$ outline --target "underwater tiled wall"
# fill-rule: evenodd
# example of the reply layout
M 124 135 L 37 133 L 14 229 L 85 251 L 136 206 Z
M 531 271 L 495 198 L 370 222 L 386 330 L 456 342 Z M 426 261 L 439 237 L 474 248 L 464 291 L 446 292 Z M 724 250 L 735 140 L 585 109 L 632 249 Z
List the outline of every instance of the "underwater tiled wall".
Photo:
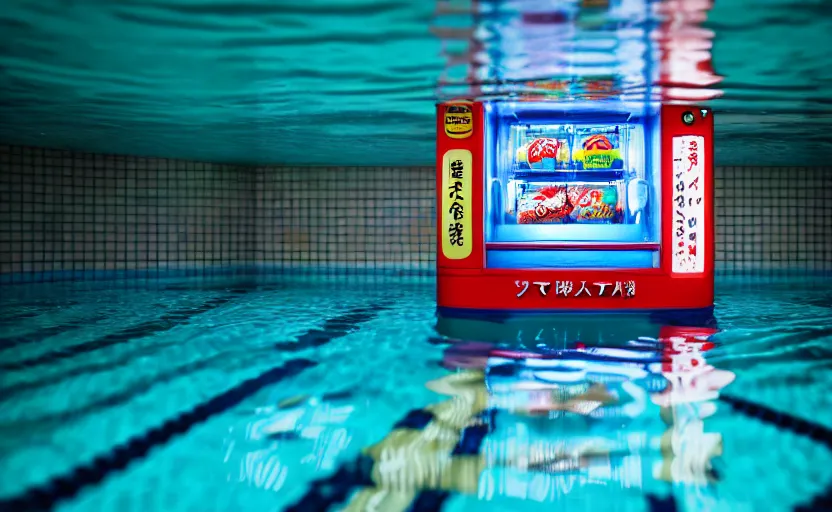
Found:
M 158 159 L 99 155 L 33 148 L 0 146 L 0 281 L 4 282 L 238 272 L 306 271 L 311 272 L 386 272 L 431 275 L 435 258 L 434 167 L 376 168 L 334 167 L 245 167 Z M 717 267 L 722 273 L 789 271 L 799 272 L 832 271 L 832 202 L 827 199 L 832 182 L 832 168 L 718 167 L 716 175 Z
M 378 168 L 347 167 L 339 168 L 277 168 L 265 167 L 257 169 L 256 245 L 254 259 L 262 269 L 278 264 L 294 269 L 323 267 L 334 272 L 376 270 L 406 271 L 427 274 L 432 273 L 435 260 L 435 199 L 434 167 Z
M 729 274 L 739 271 L 785 271 L 832 272 L 832 201 L 828 192 L 832 186 L 832 167 L 717 167 L 715 172 L 716 260 L 717 270 Z
M 30 148 L 0 146 L 0 276 L 40 280 L 120 275 L 157 275 L 172 270 L 201 274 L 206 269 L 234 269 L 249 256 L 253 242 L 254 194 L 254 175 L 248 170 L 230 166 L 168 160 L 100 155 Z

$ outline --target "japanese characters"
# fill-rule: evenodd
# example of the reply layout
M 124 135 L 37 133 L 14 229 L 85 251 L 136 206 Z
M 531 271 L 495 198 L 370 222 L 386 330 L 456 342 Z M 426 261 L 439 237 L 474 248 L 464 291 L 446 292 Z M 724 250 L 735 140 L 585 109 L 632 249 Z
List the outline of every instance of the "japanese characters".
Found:
M 448 235 L 451 245 L 462 247 L 466 242 L 463 231 L 465 217 L 466 213 L 463 203 L 464 199 L 461 194 L 462 193 L 465 168 L 464 164 L 462 160 L 453 160 L 450 165 L 450 184 L 448 192 L 448 198 L 452 201 L 448 211 L 451 221 L 448 226 Z
M 704 174 L 704 138 L 700 136 L 682 136 L 673 139 L 673 244 L 673 260 L 672 265 L 674 273 L 696 273 L 704 271 L 705 250 L 703 246 L 704 236 L 705 181 Z
M 514 280 L 517 291 L 516 295 L 519 299 L 529 292 L 535 292 L 544 297 L 592 297 L 629 298 L 635 297 L 636 291 L 636 281 L 595 282 L 583 281 L 578 282 L 568 281 L 540 281 Z

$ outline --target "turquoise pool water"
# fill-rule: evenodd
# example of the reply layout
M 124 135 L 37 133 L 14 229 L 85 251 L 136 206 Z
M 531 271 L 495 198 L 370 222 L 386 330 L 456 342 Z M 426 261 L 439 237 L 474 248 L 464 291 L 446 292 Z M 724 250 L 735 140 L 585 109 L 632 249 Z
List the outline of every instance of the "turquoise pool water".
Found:
M 453 97 L 512 97 L 528 93 L 527 84 L 571 77 L 625 77 L 624 90 L 637 94 L 642 84 L 632 81 L 632 74 L 648 76 L 647 65 L 656 70 L 661 53 L 669 54 L 671 76 L 655 77 L 681 97 L 713 108 L 715 115 L 715 154 L 718 165 L 826 166 L 831 148 L 827 123 L 832 110 L 832 72 L 828 66 L 829 0 L 610 1 L 585 3 L 591 5 L 610 4 L 622 25 L 598 26 L 598 12 L 574 19 L 580 2 L 569 0 L 429 0 L 425 1 L 339 0 L 273 1 L 168 0 L 104 2 L 53 0 L 5 0 L 0 15 L 0 119 L 0 140 L 8 144 L 203 161 L 258 164 L 407 166 L 432 165 L 435 146 L 435 100 Z M 644 31 L 654 31 L 652 52 L 639 43 Z
M 539 320 L 500 324 L 442 323 L 438 333 L 432 285 L 405 282 L 289 281 L 272 278 L 225 278 L 208 280 L 48 284 L 4 287 L 0 306 L 0 510 L 125 511 L 302 510 L 664 510 L 821 510 L 830 505 L 832 477 L 832 409 L 827 389 L 832 361 L 832 295 L 826 282 L 720 281 L 715 315 L 722 331 L 711 338 L 713 349 L 690 337 L 668 349 L 655 324 L 619 321 L 602 328 L 591 316 L 567 327 L 548 319 L 546 336 L 537 331 Z M 699 353 L 697 361 L 680 370 L 679 353 Z M 663 369 L 651 372 L 632 358 L 645 356 Z M 518 350 L 549 356 L 541 361 Z

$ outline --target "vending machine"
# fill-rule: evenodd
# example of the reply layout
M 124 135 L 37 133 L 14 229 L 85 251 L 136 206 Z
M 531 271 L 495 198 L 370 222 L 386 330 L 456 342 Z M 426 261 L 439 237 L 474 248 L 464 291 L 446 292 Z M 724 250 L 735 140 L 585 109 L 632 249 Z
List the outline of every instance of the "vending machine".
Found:
M 440 313 L 539 312 L 572 311 L 712 311 L 714 294 L 713 119 L 710 109 L 693 106 L 644 103 L 640 108 L 591 101 L 579 109 L 564 102 L 505 101 L 487 102 L 452 102 L 437 105 L 437 300 Z

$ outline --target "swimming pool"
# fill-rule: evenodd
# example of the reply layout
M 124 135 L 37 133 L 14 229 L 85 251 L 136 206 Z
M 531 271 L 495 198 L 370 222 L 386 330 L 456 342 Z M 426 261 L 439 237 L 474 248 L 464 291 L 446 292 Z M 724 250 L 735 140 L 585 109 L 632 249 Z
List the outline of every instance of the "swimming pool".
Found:
M 758 281 L 743 279 L 718 281 L 716 315 L 720 330 L 707 353 L 695 350 L 710 373 L 681 396 L 655 375 L 686 380 L 668 369 L 668 348 L 643 324 L 614 323 L 603 335 L 583 340 L 580 325 L 545 338 L 529 324 L 454 324 L 453 339 L 436 332 L 434 290 L 431 284 L 403 281 L 289 280 L 275 276 L 104 283 L 50 283 L 4 287 L 0 306 L 0 510 L 303 510 L 533 510 L 545 505 L 547 510 L 790 510 L 828 507 L 832 498 L 832 410 L 826 389 L 832 357 L 832 296 L 827 281 Z M 641 356 L 664 368 L 654 371 L 633 359 Z

